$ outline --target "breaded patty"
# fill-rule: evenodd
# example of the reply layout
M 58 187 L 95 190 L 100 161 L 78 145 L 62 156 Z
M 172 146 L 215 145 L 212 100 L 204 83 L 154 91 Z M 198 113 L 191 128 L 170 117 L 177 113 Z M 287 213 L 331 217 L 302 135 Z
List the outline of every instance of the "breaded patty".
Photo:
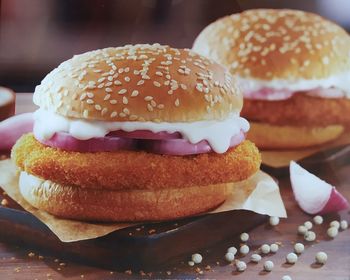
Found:
M 101 188 L 118 190 L 135 189 L 150 189 L 179 188 L 193 186 L 203 186 L 244 180 L 259 170 L 261 159 L 259 152 L 255 145 L 247 140 L 223 154 L 212 153 L 189 156 L 173 156 L 153 154 L 142 151 L 127 151 L 88 153 L 70 152 L 45 146 L 36 140 L 32 134 L 26 134 L 18 140 L 12 151 L 12 158 L 20 169 L 40 178 L 68 185 L 74 185 L 89 188 Z
M 341 124 L 349 128 L 350 128 L 350 99 L 331 99 L 312 97 L 301 93 L 297 93 L 292 98 L 285 100 L 277 101 L 251 100 L 245 99 L 243 109 L 241 115 L 251 121 L 260 122 L 278 125 L 315 126 L 326 126 L 336 124 Z

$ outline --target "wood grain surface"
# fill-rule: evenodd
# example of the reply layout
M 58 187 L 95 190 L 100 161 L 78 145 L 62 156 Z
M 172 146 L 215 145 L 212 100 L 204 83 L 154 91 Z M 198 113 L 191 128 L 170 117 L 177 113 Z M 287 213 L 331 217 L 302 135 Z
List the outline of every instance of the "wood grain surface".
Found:
M 250 238 L 248 242 L 251 252 L 245 257 L 238 257 L 247 262 L 247 268 L 245 272 L 237 272 L 234 266 L 224 261 L 224 255 L 228 247 L 234 245 L 239 246 L 239 236 L 233 236 L 229 241 L 222 241 L 218 235 L 218 244 L 205 248 L 198 252 L 203 255 L 203 262 L 193 267 L 188 266 L 187 262 L 191 256 L 185 256 L 175 259 L 164 266 L 151 271 L 111 271 L 74 263 L 48 255 L 39 255 L 34 249 L 17 247 L 6 243 L 0 243 L 0 279 L 147 279 L 277 279 L 281 279 L 283 275 L 289 275 L 294 279 L 337 279 L 350 280 L 350 230 L 341 231 L 334 241 L 327 237 L 326 232 L 329 224 L 332 220 L 347 219 L 350 223 L 350 214 L 349 210 L 339 213 L 325 216 L 323 225 L 314 225 L 313 229 L 317 235 L 317 240 L 313 242 L 305 242 L 302 237 L 297 235 L 297 226 L 308 220 L 312 220 L 312 216 L 307 215 L 300 210 L 293 199 L 288 177 L 278 177 L 281 191 L 288 213 L 288 218 L 281 220 L 280 224 L 274 227 L 267 224 L 262 225 L 249 232 Z M 329 166 L 326 171 L 318 175 L 336 185 L 340 191 L 350 200 L 350 166 L 341 167 Z M 250 254 L 264 244 L 270 244 L 279 241 L 282 245 L 277 253 L 264 256 L 261 262 L 256 265 L 249 262 Z M 294 265 L 285 264 L 285 256 L 292 251 L 294 242 L 301 242 L 305 244 L 305 252 L 299 256 L 298 262 Z M 31 94 L 17 94 L 17 113 L 32 111 L 36 108 L 31 103 Z M 322 266 L 315 264 L 315 254 L 320 251 L 328 253 L 328 262 Z M 263 272 L 263 262 L 271 259 L 274 263 L 274 268 L 272 272 Z M 181 246 L 181 244 L 169 244 L 169 246 Z M 235 223 L 235 221 L 228 220 L 227 223 Z M 189 235 L 188 238 L 197 238 Z M 200 234 L 206 234 L 205 230 Z

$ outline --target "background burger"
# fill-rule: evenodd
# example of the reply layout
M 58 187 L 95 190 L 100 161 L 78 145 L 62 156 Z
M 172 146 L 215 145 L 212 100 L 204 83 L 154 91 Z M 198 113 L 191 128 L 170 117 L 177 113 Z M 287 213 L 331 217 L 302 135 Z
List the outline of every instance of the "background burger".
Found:
M 253 122 L 248 138 L 254 141 L 260 148 L 300 148 L 324 143 L 337 138 L 341 135 L 344 129 L 350 127 L 350 37 L 341 27 L 315 14 L 293 10 L 281 10 L 257 9 L 247 11 L 222 18 L 211 24 L 203 30 L 194 43 L 193 50 L 201 54 L 211 58 L 224 65 L 234 74 L 238 76 L 245 100 L 242 116 Z
M 35 113 L 34 133 L 25 135 L 17 142 L 12 151 L 12 158 L 21 171 L 19 183 L 22 196 L 34 206 L 60 217 L 83 220 L 106 221 L 161 220 L 183 217 L 207 211 L 221 204 L 228 195 L 228 183 L 244 180 L 256 172 L 260 165 L 260 155 L 254 144 L 244 139 L 249 127 L 247 121 L 239 116 L 242 105 L 242 96 L 231 76 L 220 65 L 189 50 L 176 49 L 156 44 L 103 49 L 82 54 L 64 62 L 50 73 L 35 90 L 34 101 L 40 108 Z

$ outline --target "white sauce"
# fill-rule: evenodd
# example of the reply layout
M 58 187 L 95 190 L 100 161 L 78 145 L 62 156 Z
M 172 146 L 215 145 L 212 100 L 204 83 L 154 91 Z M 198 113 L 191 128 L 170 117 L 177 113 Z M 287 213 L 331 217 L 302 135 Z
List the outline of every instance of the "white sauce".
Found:
M 213 150 L 217 153 L 223 153 L 227 151 L 230 145 L 230 141 L 232 137 L 240 133 L 241 130 L 245 132 L 249 131 L 249 123 L 237 113 L 231 114 L 230 117 L 222 121 L 199 121 L 187 123 L 183 122 L 176 122 L 172 123 L 166 122 L 157 123 L 153 122 L 143 122 L 131 121 L 119 122 L 91 121 L 64 117 L 52 112 L 42 109 L 38 109 L 34 114 L 34 133 L 39 139 L 48 140 L 57 132 L 67 132 L 76 139 L 85 140 L 97 137 L 103 137 L 112 131 L 121 130 L 128 132 L 139 130 L 148 130 L 155 133 L 164 131 L 170 133 L 179 132 L 183 138 L 194 144 L 204 140 L 208 141 Z
M 320 88 L 327 89 L 332 87 L 340 89 L 344 92 L 346 98 L 350 98 L 350 72 L 345 72 L 340 74 L 331 76 L 327 78 L 323 79 L 306 79 L 284 80 L 286 79 L 263 80 L 251 78 L 247 78 L 237 77 L 241 88 L 243 92 L 250 92 L 259 90 L 263 88 L 283 89 L 287 89 L 291 91 L 306 91 L 315 89 Z M 329 99 L 333 97 L 328 96 Z

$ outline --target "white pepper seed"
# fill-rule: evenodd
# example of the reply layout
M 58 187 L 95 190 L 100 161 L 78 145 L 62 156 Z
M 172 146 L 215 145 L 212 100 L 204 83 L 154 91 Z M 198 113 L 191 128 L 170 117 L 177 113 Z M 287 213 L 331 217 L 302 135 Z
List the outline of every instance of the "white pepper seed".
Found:
M 225 257 L 226 261 L 231 262 L 235 259 L 235 255 L 233 253 L 227 252 L 225 255 Z
M 311 231 L 309 231 L 304 235 L 304 239 L 307 241 L 311 241 L 309 242 L 314 241 L 316 240 L 316 236 L 315 232 Z
M 240 236 L 241 241 L 245 242 L 248 241 L 249 237 L 249 234 L 244 232 L 244 234 L 243 232 Z
M 328 227 L 327 234 L 330 238 L 335 238 L 338 234 L 338 229 L 335 227 L 330 227 L 329 229 Z
M 227 252 L 231 253 L 235 255 L 237 252 L 237 251 L 236 247 L 232 247 L 234 246 L 230 247 L 227 249 Z
M 281 280 L 292 280 L 292 278 L 288 275 L 284 275 Z
M 251 261 L 255 263 L 257 263 L 261 261 L 262 257 L 258 254 L 252 254 L 251 257 Z
M 301 254 L 304 250 L 305 247 L 304 246 L 302 243 L 296 243 L 294 246 L 294 252 L 298 254 Z
M 340 226 L 341 230 L 346 230 L 348 227 L 348 222 L 346 220 L 342 220 L 340 223 Z
M 313 220 L 315 224 L 319 225 L 323 223 L 323 217 L 319 215 L 318 215 L 314 217 Z
M 276 253 L 277 252 L 279 248 L 278 244 L 274 243 L 270 245 L 270 250 L 272 253 Z
M 297 262 L 298 258 L 298 256 L 294 253 L 289 253 L 286 257 L 286 262 L 290 264 L 295 264 Z
M 313 225 L 312 224 L 310 221 L 306 221 L 304 224 L 304 225 L 309 231 L 311 229 Z
M 264 265 L 264 270 L 268 272 L 272 271 L 273 267 L 274 267 L 274 263 L 271 261 L 269 260 L 265 262 Z
M 236 267 L 239 272 L 242 272 L 246 270 L 247 266 L 245 262 L 243 261 L 239 261 L 236 263 Z
M 247 255 L 249 252 L 249 247 L 246 245 L 242 245 L 240 248 L 240 253 L 244 255 Z
M 328 257 L 326 253 L 324 252 L 318 252 L 315 257 L 316 262 L 320 264 L 325 264 L 326 262 Z
M 308 229 L 303 225 L 302 225 L 298 227 L 298 234 L 303 235 L 305 235 L 307 233 Z
M 275 226 L 278 225 L 280 220 L 279 217 L 273 216 L 272 215 L 269 219 L 269 222 L 271 226 Z
M 192 255 L 192 261 L 196 264 L 197 264 L 201 263 L 203 258 L 201 257 L 203 256 L 198 253 L 196 253 Z
M 262 250 L 260 251 L 264 254 L 266 254 L 270 253 L 270 249 L 271 250 L 269 245 L 267 244 L 263 244 L 260 249 Z
M 332 227 L 334 227 L 338 229 L 340 228 L 340 223 L 337 221 L 335 220 L 331 222 L 329 226 Z

